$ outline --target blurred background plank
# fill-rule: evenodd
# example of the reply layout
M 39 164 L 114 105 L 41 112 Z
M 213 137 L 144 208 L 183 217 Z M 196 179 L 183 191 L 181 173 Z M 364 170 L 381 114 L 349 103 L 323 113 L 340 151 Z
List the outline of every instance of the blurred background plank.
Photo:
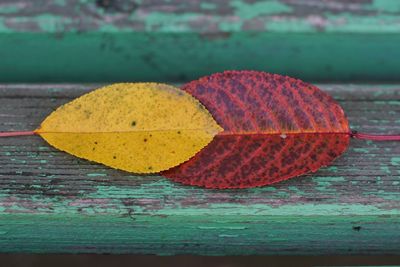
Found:
M 399 254 L 400 234 L 400 148 L 397 142 L 376 142 L 352 140 L 349 150 L 330 166 L 320 169 L 317 173 L 296 178 L 271 186 L 250 189 L 228 190 L 212 190 L 181 185 L 160 176 L 138 176 L 80 159 L 50 147 L 38 136 L 15 138 L 0 138 L 0 252 L 71 253 L 125 253 L 170 255 L 181 254 L 224 255 L 378 255 Z M 354 129 L 378 133 L 397 133 L 400 126 L 400 85 L 337 85 L 321 84 L 321 88 L 335 97 L 343 107 Z M 0 85 L 0 130 L 33 130 L 55 108 L 99 85 L 66 84 L 62 85 Z
M 140 1 L 104 0 L 40 0 L 36 1 L 20 0 L 1 0 L 0 5 L 0 82 L 67 82 L 160 81 L 181 82 L 226 69 L 254 69 L 289 75 L 311 81 L 400 81 L 400 0 L 359 0 L 355 1 L 333 0 L 326 1 L 314 0 L 271 0 L 267 1 L 239 0 L 206 1 L 198 0 L 152 0 Z

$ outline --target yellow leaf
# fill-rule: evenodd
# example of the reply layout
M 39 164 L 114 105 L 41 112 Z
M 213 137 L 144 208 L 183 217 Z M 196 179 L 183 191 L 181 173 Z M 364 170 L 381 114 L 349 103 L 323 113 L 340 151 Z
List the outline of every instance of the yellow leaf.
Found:
M 50 144 L 59 149 L 74 155 L 110 166 L 115 168 L 138 173 L 153 173 L 168 169 L 188 160 L 211 141 L 216 134 L 223 130 L 214 120 L 211 115 L 200 102 L 187 93 L 177 88 L 165 84 L 149 83 L 120 83 L 104 87 L 84 95 L 60 107 L 46 118 L 35 132 L 39 134 Z

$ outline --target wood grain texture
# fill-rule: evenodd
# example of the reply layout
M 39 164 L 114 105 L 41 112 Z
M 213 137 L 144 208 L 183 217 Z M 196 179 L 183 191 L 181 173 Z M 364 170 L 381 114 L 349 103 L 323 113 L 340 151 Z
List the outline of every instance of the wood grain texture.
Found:
M 46 0 L 41 0 L 33 2 L 28 0 L 2 0 L 0 4 L 1 31 L 33 32 L 98 31 L 145 31 L 168 32 L 198 32 L 207 33 L 241 31 L 298 32 L 353 32 L 400 33 L 400 3 L 396 0 L 360 0 L 354 1 L 332 0 L 328 1 L 310 0 L 264 0 L 260 1 L 248 0 L 229 0 L 215 1 L 192 0 L 188 1 L 178 0 L 153 0 L 147 1 L 133 0 L 129 1 L 115 0 L 99 0 L 95 1 L 81 0 L 64 0 L 60 1 Z
M 368 142 L 352 139 L 350 149 L 331 166 L 319 170 L 316 174 L 301 177 L 267 187 L 239 190 L 210 190 L 180 185 L 159 176 L 137 176 L 79 159 L 50 147 L 37 136 L 0 139 L 0 252 L 50 252 L 137 253 L 170 255 L 175 254 L 227 255 L 270 254 L 320 254 L 400 254 L 400 147 L 398 142 Z M 397 133 L 400 128 L 400 85 L 325 85 L 319 87 L 332 95 L 343 107 L 353 128 L 362 131 L 378 133 Z M 94 85 L 1 85 L 0 90 L 0 130 L 30 130 L 36 127 L 54 108 L 98 86 Z
M 160 81 L 187 81 L 206 74 L 231 69 L 252 69 L 284 74 L 308 80 L 317 80 L 399 81 L 400 51 L 397 45 L 400 41 L 400 2 L 396 0 L 360 0 L 354 1 L 332 0 L 328 1 L 312 0 L 268 0 L 264 1 L 240 0 L 204 1 L 161 0 L 139 1 L 104 0 L 91 1 L 85 0 L 41 0 L 37 1 L 19 0 L 2 0 L 0 7 L 0 82 L 46 82 L 141 81 L 145 80 Z

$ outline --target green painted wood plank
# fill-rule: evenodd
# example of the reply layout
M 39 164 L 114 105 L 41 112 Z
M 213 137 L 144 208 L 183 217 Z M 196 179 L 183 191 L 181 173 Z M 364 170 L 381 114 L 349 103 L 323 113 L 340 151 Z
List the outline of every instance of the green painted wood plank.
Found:
M 127 253 L 169 255 L 193 254 L 214 255 L 288 255 L 365 254 L 399 254 L 399 217 L 361 216 L 305 216 L 296 218 L 292 216 L 250 216 L 194 215 L 157 217 L 157 216 L 132 215 L 116 217 L 97 215 L 93 216 L 39 215 L 35 216 L 21 215 L 3 216 L 1 222 L 3 230 L 0 241 L 2 252 L 20 253 L 24 252 L 39 253 L 114 253 L 123 254 Z M 353 230 L 360 226 L 362 230 Z M 385 249 L 382 248 L 383 238 Z
M 264 1 L 226 0 L 222 1 L 179 0 L 123 1 L 41 0 L 41 4 L 25 0 L 3 0 L 0 4 L 0 82 L 84 82 L 153 80 L 158 81 L 186 81 L 199 76 L 228 69 L 250 69 L 263 70 L 295 76 L 306 80 L 335 81 L 400 81 L 400 53 L 398 47 L 400 40 L 400 2 L 393 0 L 365 0 L 349 3 L 338 0 L 324 2 L 312 0 L 300 1 L 276 0 Z
M 381 34 L 377 35 L 321 34 L 307 34 L 257 33 L 239 32 L 228 35 L 211 37 L 193 33 L 84 33 L 67 33 L 63 35 L 35 33 L 10 33 L 0 38 L 0 82 L 55 82 L 78 81 L 86 82 L 101 81 L 183 81 L 229 69 L 252 69 L 284 74 L 309 80 L 394 81 L 400 79 L 400 51 L 399 47 L 400 35 Z
M 331 166 L 323 168 L 313 175 L 307 175 L 271 186 L 244 190 L 210 190 L 180 185 L 160 176 L 137 176 L 79 159 L 50 147 L 38 137 L 0 138 L 0 252 L 131 253 L 172 255 L 179 254 L 223 255 L 277 254 L 288 255 L 311 254 L 315 255 L 338 254 L 400 254 L 400 145 L 395 142 L 366 142 L 359 140 L 352 140 L 350 149 Z M 347 114 L 353 128 L 363 131 L 379 133 L 397 133 L 400 128 L 400 85 L 378 85 L 322 84 L 321 88 L 331 94 L 340 102 Z M 0 85 L 0 130 L 29 130 L 34 128 L 55 108 L 99 85 Z

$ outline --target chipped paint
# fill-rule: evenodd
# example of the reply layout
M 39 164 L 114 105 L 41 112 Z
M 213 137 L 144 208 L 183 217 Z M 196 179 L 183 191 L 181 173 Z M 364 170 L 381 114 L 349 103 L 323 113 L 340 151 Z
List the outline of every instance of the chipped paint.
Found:
M 88 173 L 87 176 L 90 177 L 104 177 L 108 175 L 105 173 Z
M 252 19 L 261 15 L 275 14 L 276 15 L 283 13 L 289 13 L 293 10 L 289 6 L 279 2 L 280 1 L 260 1 L 252 3 L 247 3 L 241 0 L 233 0 L 229 3 L 234 9 L 234 14 L 243 20 Z
M 203 0 L 200 4 L 200 8 L 204 10 L 213 10 L 217 8 L 217 4 L 215 3 L 207 2 L 203 2 Z
M 382 11 L 392 13 L 400 13 L 400 2 L 396 0 L 373 0 L 372 4 L 371 5 L 371 9 L 374 10 Z
M 391 164 L 395 166 L 400 166 L 400 157 L 392 157 L 391 160 Z
M 0 3 L 0 17 L 11 31 L 28 32 L 34 31 L 39 32 L 86 32 L 103 31 L 108 32 L 131 31 L 184 32 L 200 32 L 215 33 L 223 30 L 236 31 L 249 30 L 256 31 L 285 32 L 289 31 L 298 32 L 350 32 L 367 33 L 374 32 L 379 33 L 400 32 L 400 20 L 398 14 L 400 10 L 398 1 L 392 0 L 376 0 L 371 3 L 367 2 L 354 3 L 346 5 L 339 1 L 332 1 L 326 4 L 317 5 L 311 2 L 292 2 L 275 0 L 251 2 L 242 0 L 231 0 L 227 2 L 186 2 L 158 0 L 149 5 L 141 1 L 126 3 L 119 1 L 108 2 L 104 4 L 100 1 L 86 1 L 72 0 L 67 2 L 63 0 L 56 1 L 46 0 L 38 7 L 32 8 L 32 3 L 26 0 L 16 4 L 8 0 Z M 228 27 L 231 22 L 233 26 Z

